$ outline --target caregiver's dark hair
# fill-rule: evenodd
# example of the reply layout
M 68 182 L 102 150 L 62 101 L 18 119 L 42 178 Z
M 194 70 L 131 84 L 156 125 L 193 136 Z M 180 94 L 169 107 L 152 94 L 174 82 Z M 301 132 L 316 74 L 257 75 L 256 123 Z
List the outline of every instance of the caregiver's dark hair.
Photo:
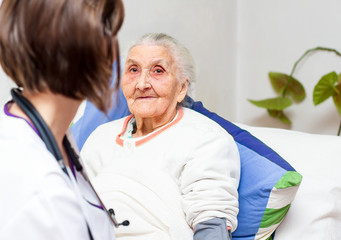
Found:
M 0 63 L 5 72 L 19 87 L 23 87 L 27 92 L 41 92 L 48 91 L 68 97 L 82 100 L 86 98 L 93 102 L 98 108 L 104 111 L 110 106 L 111 96 L 110 80 L 112 76 L 112 68 L 115 57 L 119 65 L 117 33 L 123 23 L 124 15 L 124 9 L 121 0 L 3 0 L 0 10 Z M 116 84 L 119 85 L 119 76 Z

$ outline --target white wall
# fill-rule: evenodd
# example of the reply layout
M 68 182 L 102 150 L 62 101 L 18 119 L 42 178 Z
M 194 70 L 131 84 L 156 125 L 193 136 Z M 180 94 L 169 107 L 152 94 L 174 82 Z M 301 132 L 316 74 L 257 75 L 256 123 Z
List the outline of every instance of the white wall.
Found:
M 275 71 L 289 73 L 294 63 L 307 49 L 319 46 L 334 48 L 341 51 L 341 34 L 339 30 L 341 19 L 339 12 L 341 8 L 341 1 L 337 0 L 256 0 L 174 0 L 170 1 L 162 0 L 124 0 L 126 11 L 126 18 L 119 36 L 122 51 L 131 42 L 147 32 L 165 32 L 175 37 L 188 47 L 195 59 L 198 67 L 198 78 L 196 88 L 196 99 L 203 101 L 208 108 L 233 121 L 251 125 L 290 128 L 269 117 L 265 111 L 250 104 L 247 99 L 261 99 L 276 96 L 270 85 L 267 75 L 269 71 Z M 333 70 L 340 72 L 341 58 L 335 56 L 331 53 L 316 53 L 300 64 L 294 76 L 300 80 L 306 88 L 307 94 L 306 100 L 301 104 L 292 106 L 287 112 L 293 123 L 291 129 L 316 133 L 336 134 L 340 118 L 330 100 L 315 108 L 312 103 L 312 95 L 313 87 L 322 75 Z M 8 97 L 9 82 L 0 71 L 0 103 L 4 102 Z
M 14 85 L 12 82 L 3 71 L 1 67 L 0 68 L 0 106 L 4 104 L 10 97 L 9 91 L 11 87 L 15 86 Z
M 10 88 L 14 86 L 14 85 L 11 81 L 5 74 L 3 71 L 0 64 L 0 106 L 6 102 L 9 98 L 10 97 L 9 90 Z M 2 2 L 2 0 L 0 0 L 0 5 Z
M 288 0 L 284 1 L 276 0 L 240 0 L 239 31 L 238 63 L 239 69 L 238 79 L 241 83 L 237 100 L 238 104 L 237 120 L 244 123 L 253 125 L 287 127 L 276 120 L 269 118 L 267 114 L 263 109 L 255 107 L 246 101 L 246 99 L 260 99 L 276 96 L 272 89 L 267 75 L 269 71 L 283 72 L 289 74 L 294 63 L 307 49 L 322 46 L 333 48 L 341 51 L 341 33 L 340 29 L 341 17 L 339 10 L 341 6 L 341 1 L 337 0 Z M 290 107 L 287 113 L 293 122 L 292 129 L 309 132 L 318 133 L 336 134 L 341 119 L 338 115 L 331 99 L 315 107 L 312 102 L 312 96 L 313 88 L 322 75 L 332 71 L 341 72 L 341 58 L 331 53 L 314 53 L 299 65 L 294 76 L 303 83 L 306 89 L 307 97 L 303 103 Z

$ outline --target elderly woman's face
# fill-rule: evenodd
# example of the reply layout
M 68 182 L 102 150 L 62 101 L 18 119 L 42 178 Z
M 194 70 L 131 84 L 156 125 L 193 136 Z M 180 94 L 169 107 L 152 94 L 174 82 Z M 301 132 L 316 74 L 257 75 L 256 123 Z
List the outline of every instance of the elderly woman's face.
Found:
M 176 77 L 176 67 L 171 56 L 166 48 L 162 46 L 139 45 L 132 48 L 129 53 L 125 64 L 125 68 L 122 80 L 122 89 L 127 101 L 130 112 L 137 117 L 146 118 L 157 118 L 169 113 L 176 111 L 177 103 L 182 101 L 187 92 L 187 83 L 180 84 Z

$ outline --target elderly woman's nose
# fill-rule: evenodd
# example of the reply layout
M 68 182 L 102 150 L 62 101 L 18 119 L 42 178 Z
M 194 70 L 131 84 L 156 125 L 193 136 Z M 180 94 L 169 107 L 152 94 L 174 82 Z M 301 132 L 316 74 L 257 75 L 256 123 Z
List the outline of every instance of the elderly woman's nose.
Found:
M 141 90 L 146 89 L 144 88 L 149 88 L 150 86 L 149 77 L 150 77 L 149 75 L 149 71 L 142 71 L 141 75 L 137 78 L 136 88 L 140 89 Z

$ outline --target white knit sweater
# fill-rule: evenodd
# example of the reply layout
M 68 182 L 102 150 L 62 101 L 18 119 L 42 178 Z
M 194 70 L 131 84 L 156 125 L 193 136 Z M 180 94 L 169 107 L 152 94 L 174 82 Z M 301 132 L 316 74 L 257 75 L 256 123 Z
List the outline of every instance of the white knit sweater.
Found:
M 126 129 L 129 117 L 111 122 L 98 127 L 91 135 L 86 142 L 81 153 L 85 166 L 94 185 L 107 208 L 113 208 L 119 221 L 130 220 L 130 225 L 126 227 L 122 226 L 116 229 L 116 238 L 122 240 L 164 240 L 168 239 L 181 240 L 193 240 L 193 229 L 195 225 L 203 221 L 216 217 L 227 218 L 227 224 L 233 230 L 237 227 L 238 197 L 237 191 L 240 174 L 240 161 L 237 147 L 233 139 L 226 131 L 213 121 L 197 112 L 183 107 L 172 122 L 148 135 L 141 138 L 126 138 L 122 136 Z

